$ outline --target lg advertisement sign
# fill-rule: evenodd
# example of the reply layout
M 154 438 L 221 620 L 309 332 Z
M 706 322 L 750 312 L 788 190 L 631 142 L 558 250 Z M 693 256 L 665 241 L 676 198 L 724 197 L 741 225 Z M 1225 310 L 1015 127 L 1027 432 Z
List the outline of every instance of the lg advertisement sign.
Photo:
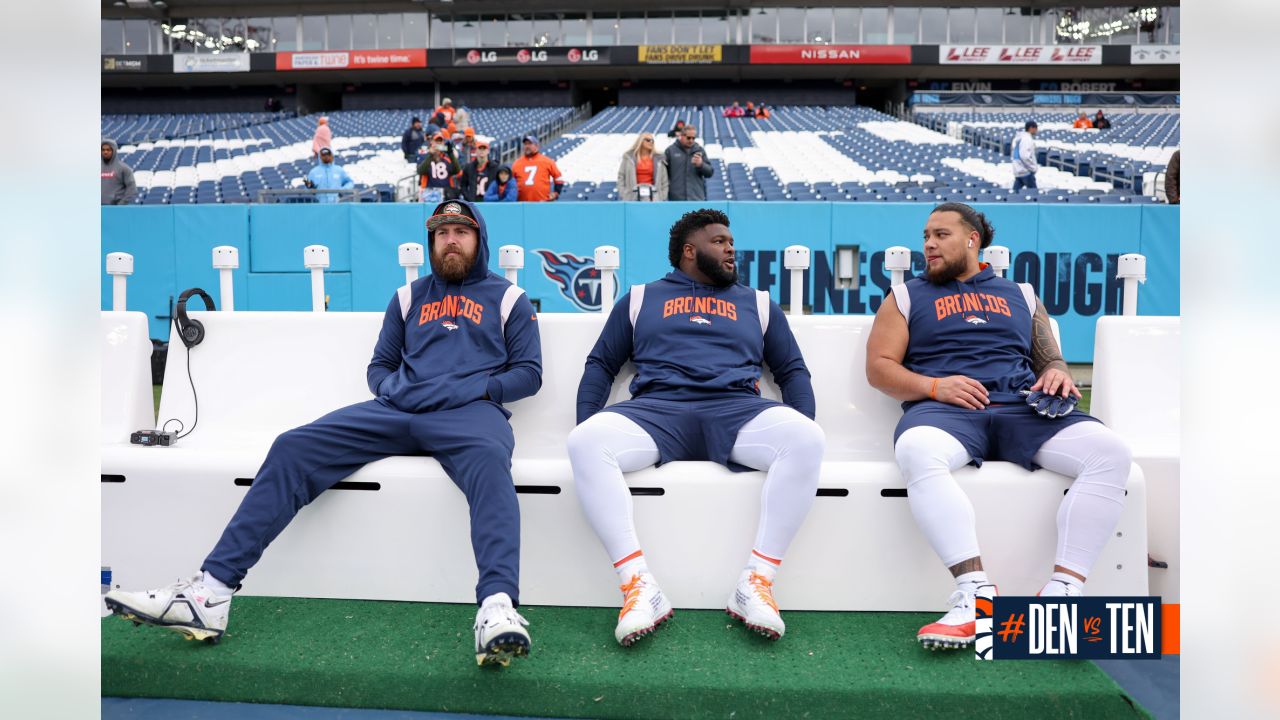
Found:
M 455 52 L 453 66 L 458 67 L 512 66 L 545 66 L 584 65 L 609 64 L 609 48 L 492 48 L 482 49 L 477 48 Z

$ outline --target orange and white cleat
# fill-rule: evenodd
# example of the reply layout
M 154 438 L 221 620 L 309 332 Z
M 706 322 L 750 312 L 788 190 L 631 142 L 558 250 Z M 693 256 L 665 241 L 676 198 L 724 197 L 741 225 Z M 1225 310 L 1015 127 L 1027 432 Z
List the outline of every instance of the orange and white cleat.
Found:
M 628 648 L 641 638 L 651 634 L 657 630 L 661 624 L 673 617 L 674 611 L 672 605 L 648 572 L 633 575 L 628 582 L 620 586 L 624 596 L 624 602 L 619 614 L 618 623 L 615 630 L 615 637 L 619 643 Z
M 735 619 L 743 622 L 747 628 L 772 640 L 779 640 L 785 632 L 785 624 L 772 594 L 772 581 L 752 570 L 745 570 L 727 604 L 726 612 Z
M 974 642 L 976 631 L 975 608 L 975 594 L 983 593 L 982 588 L 990 588 L 990 595 L 994 597 L 996 588 L 992 585 L 979 586 L 969 585 L 962 589 L 958 589 L 949 596 L 948 603 L 953 607 L 936 622 L 927 625 L 918 630 L 917 639 L 921 645 L 931 650 L 964 648 Z

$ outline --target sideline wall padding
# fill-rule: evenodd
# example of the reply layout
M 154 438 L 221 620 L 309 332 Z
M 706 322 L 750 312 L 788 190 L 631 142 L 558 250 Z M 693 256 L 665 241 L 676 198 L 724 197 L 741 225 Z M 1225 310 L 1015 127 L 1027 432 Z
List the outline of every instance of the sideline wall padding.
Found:
M 492 270 L 498 272 L 497 249 L 507 243 L 525 248 L 525 266 L 519 281 L 544 312 L 584 311 L 599 305 L 599 278 L 592 261 L 595 246 L 612 243 L 623 251 L 619 296 L 631 285 L 650 281 L 668 272 L 668 230 L 680 214 L 703 206 L 726 211 L 730 218 L 743 281 L 788 302 L 790 278 L 783 266 L 783 248 L 796 243 L 811 247 L 813 266 L 804 278 L 806 305 L 816 313 L 874 313 L 885 296 L 889 282 L 883 263 L 884 249 L 899 244 L 913 249 L 913 274 L 923 271 L 922 232 L 932 206 L 921 203 L 744 202 L 593 203 L 481 204 L 489 230 Z M 238 310 L 309 310 L 309 276 L 302 264 L 302 249 L 309 244 L 327 244 L 332 257 L 326 283 L 331 310 L 383 311 L 404 276 L 396 251 L 401 242 L 427 243 L 423 204 L 369 204 L 130 207 L 102 207 L 102 254 L 121 250 L 135 255 L 135 274 L 129 278 L 129 307 L 149 314 L 152 337 L 167 339 L 170 302 L 183 289 L 197 284 L 217 296 L 218 281 L 209 259 L 215 245 L 234 245 L 241 250 L 241 268 L 234 273 Z M 1011 278 L 1034 284 L 1061 327 L 1066 358 L 1073 362 L 1091 362 L 1096 317 L 1119 312 L 1121 286 L 1114 276 L 1118 255 L 1135 251 L 1148 255 L 1148 281 L 1140 290 L 1140 312 L 1145 315 L 1179 314 L 1179 209 L 1175 206 L 1098 206 L 998 203 L 975 206 L 989 216 L 995 228 L 995 243 L 1011 248 Z M 859 247 L 857 288 L 839 288 L 834 278 L 835 248 L 846 244 Z M 102 271 L 102 306 L 109 309 L 112 283 Z

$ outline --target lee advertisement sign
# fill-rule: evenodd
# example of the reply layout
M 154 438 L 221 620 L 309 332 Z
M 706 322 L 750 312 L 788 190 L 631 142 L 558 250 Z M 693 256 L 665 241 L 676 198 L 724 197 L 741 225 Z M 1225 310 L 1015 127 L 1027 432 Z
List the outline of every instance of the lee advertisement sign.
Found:
M 750 64 L 911 64 L 911 47 L 906 45 L 753 45 L 750 49 Z
M 205 73 L 250 72 L 250 57 L 248 53 L 207 54 L 175 53 L 173 59 L 175 73 Z
M 422 68 L 427 66 L 427 51 L 423 49 L 406 49 L 404 50 L 369 50 L 306 52 L 284 52 L 276 54 L 276 70 L 353 70 L 395 68 Z
M 453 62 L 454 67 L 581 65 L 604 65 L 610 62 L 610 48 L 478 48 L 454 51 Z
M 940 64 L 1013 65 L 1100 65 L 1102 61 L 1102 47 L 1097 45 L 1059 46 L 1013 45 L 941 45 L 939 53 Z
M 718 63 L 722 61 L 722 45 L 649 45 L 638 47 L 638 59 L 640 63 L 649 64 L 697 64 Z

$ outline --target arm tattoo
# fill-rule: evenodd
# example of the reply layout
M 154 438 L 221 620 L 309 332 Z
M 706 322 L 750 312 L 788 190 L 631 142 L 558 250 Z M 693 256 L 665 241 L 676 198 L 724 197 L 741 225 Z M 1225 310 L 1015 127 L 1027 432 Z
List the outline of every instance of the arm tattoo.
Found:
M 1037 299 L 1033 320 L 1031 351 L 1031 364 L 1034 372 L 1038 377 L 1047 369 L 1054 368 L 1066 372 L 1068 369 L 1053 334 L 1049 317 L 1046 310 L 1041 301 Z

